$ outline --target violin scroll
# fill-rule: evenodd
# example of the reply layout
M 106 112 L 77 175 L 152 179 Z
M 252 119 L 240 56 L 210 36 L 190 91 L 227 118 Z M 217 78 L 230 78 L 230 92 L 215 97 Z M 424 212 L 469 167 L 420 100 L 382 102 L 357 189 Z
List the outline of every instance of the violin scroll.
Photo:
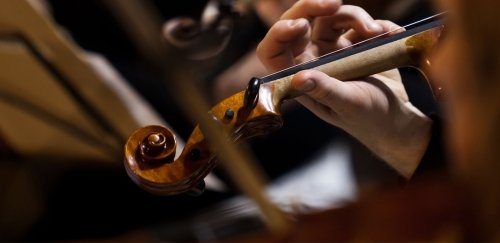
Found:
M 173 195 L 183 193 L 198 195 L 204 190 L 203 180 L 217 164 L 218 149 L 206 139 L 200 126 L 195 127 L 179 156 L 174 159 L 176 148 L 175 135 L 168 129 L 161 126 L 147 126 L 134 132 L 129 138 L 125 146 L 125 156 L 124 163 L 127 172 L 134 182 L 146 190 L 155 194 L 166 195 Z M 216 105 L 207 114 L 217 126 L 229 142 L 237 142 L 255 136 L 266 134 L 281 127 L 283 123 L 280 112 L 280 103 L 274 103 L 272 93 L 273 86 L 265 85 L 260 86 L 260 82 L 256 78 L 249 87 L 248 91 L 239 92 Z
M 171 46 L 183 51 L 190 60 L 205 60 L 215 56 L 222 52 L 229 42 L 231 36 L 234 28 L 234 22 L 238 16 L 235 7 L 230 1 L 211 0 L 207 4 L 199 20 L 188 17 L 179 17 L 173 18 L 167 21 L 163 30 L 165 39 Z
M 127 172 L 131 179 L 136 183 L 140 185 L 145 189 L 149 191 L 154 191 L 155 187 L 150 185 L 156 181 L 155 175 L 150 173 L 144 176 L 138 176 L 137 170 L 152 170 L 159 166 L 173 162 L 177 145 L 175 135 L 168 129 L 161 126 L 153 125 L 141 128 L 137 130 L 129 137 L 125 147 L 125 161 Z
M 247 89 L 235 94 L 219 103 L 207 112 L 211 122 L 218 123 L 214 127 L 220 131 L 228 142 L 237 142 L 247 138 L 266 134 L 281 127 L 283 121 L 281 115 L 281 104 L 302 94 L 292 89 L 291 81 L 294 74 L 304 69 L 315 69 L 340 80 L 352 80 L 400 67 L 414 67 L 424 72 L 430 63 L 428 56 L 437 45 L 443 26 L 438 20 L 398 34 L 391 35 L 343 50 L 326 55 L 316 60 L 304 63 L 258 79 L 254 78 L 250 81 Z M 164 127 L 154 126 L 148 126 L 137 131 L 130 137 L 125 147 L 125 166 L 129 175 L 138 185 L 151 192 L 163 195 L 172 195 L 191 191 L 190 195 L 202 193 L 203 180 L 217 164 L 218 148 L 204 137 L 203 128 L 199 126 L 195 128 L 187 141 L 181 154 L 174 160 L 176 143 L 173 133 Z M 442 92 L 441 86 L 437 83 L 430 82 L 434 94 Z M 211 129 L 204 132 L 213 132 Z

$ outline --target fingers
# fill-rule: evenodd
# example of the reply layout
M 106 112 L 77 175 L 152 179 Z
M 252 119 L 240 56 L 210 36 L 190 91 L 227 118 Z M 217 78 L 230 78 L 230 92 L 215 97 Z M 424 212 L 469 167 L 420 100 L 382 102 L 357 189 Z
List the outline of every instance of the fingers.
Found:
M 314 25 L 311 39 L 320 47 L 321 54 L 327 53 L 335 50 L 349 46 L 353 43 L 351 40 L 345 37 L 345 32 L 355 34 L 360 37 L 367 38 L 381 34 L 384 30 L 383 26 L 381 26 L 379 22 L 375 21 L 365 10 L 359 7 L 350 5 L 342 5 L 334 15 L 326 17 L 322 17 L 315 20 L 315 25 Z
M 311 31 L 310 21 L 319 16 L 327 16 L 335 13 L 341 4 L 341 0 L 302 0 L 297 2 L 281 16 L 281 20 L 275 23 L 269 30 L 267 34 L 257 47 L 257 54 L 262 62 L 269 71 L 277 71 L 296 64 L 296 57 L 300 55 L 299 61 L 303 62 L 316 57 L 318 53 L 311 53 L 315 50 L 305 50 L 310 40 L 310 29 Z
M 264 65 L 271 71 L 275 71 L 294 65 L 296 55 L 303 53 L 309 41 L 309 37 L 310 27 L 309 22 L 305 19 L 300 18 L 295 20 L 281 20 L 274 24 L 260 43 L 257 48 L 257 55 Z
M 352 29 L 363 36 L 368 37 L 373 35 L 382 33 L 383 29 L 381 25 L 377 22 L 363 9 L 359 7 L 350 5 L 342 5 L 334 15 L 326 17 L 319 18 L 315 24 L 315 29 L 312 34 L 314 40 L 329 41 L 336 41 L 340 36 L 338 33 L 344 30 Z
M 267 34 L 257 47 L 257 54 L 259 58 L 269 71 L 277 71 L 302 62 L 308 61 L 319 56 L 351 45 L 364 39 L 375 36 L 400 27 L 389 21 L 374 20 L 366 11 L 359 7 L 348 5 L 341 5 L 341 0 L 300 0 L 294 4 L 291 8 L 282 15 L 281 20 L 275 23 L 269 30 Z
M 375 22 L 379 24 L 382 28 L 382 30 L 378 33 L 373 33 L 373 35 L 365 36 L 354 30 L 350 30 L 342 36 L 352 44 L 359 42 L 366 39 L 366 38 L 370 38 L 380 34 L 384 34 L 387 33 L 390 35 L 396 34 L 404 31 L 406 30 L 402 27 L 390 21 L 386 20 L 375 20 Z
M 342 3 L 341 0 L 299 0 L 281 16 L 281 19 L 290 19 L 305 18 L 312 21 L 315 18 L 321 16 L 328 16 L 334 14 L 338 9 Z
M 384 33 L 389 32 L 392 34 L 397 33 L 399 33 L 404 31 L 406 30 L 402 27 L 396 24 L 391 21 L 387 20 L 376 20 L 376 22 L 380 24 L 381 27 L 382 25 L 383 31 Z

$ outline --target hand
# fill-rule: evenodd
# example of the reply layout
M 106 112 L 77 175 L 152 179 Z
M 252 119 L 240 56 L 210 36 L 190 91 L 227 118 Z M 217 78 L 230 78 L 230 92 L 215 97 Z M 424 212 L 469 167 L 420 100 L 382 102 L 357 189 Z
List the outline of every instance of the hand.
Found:
M 426 149 L 430 138 L 431 121 L 410 103 L 397 69 L 371 76 L 362 80 L 343 82 L 315 70 L 307 70 L 296 73 L 292 79 L 292 87 L 304 94 L 297 100 L 322 119 L 347 131 L 407 178 L 411 177 Z M 257 48 L 257 54 L 264 65 L 271 71 L 277 71 L 296 64 L 311 60 L 329 52 L 352 45 L 357 42 L 401 27 L 389 21 L 375 20 L 365 11 L 359 7 L 344 5 L 338 0 L 300 0 L 281 16 L 281 20 L 274 24 Z

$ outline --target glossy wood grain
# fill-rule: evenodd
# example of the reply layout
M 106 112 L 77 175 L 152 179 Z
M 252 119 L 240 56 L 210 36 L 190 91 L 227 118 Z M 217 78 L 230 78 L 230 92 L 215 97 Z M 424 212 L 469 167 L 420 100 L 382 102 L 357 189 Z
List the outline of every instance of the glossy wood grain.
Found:
M 174 160 L 165 160 L 161 163 L 152 163 L 140 153 L 141 143 L 154 133 L 162 133 L 167 137 L 173 137 L 172 133 L 167 129 L 156 127 L 145 127 L 135 132 L 129 139 L 125 147 L 125 165 L 130 176 L 142 187 L 154 193 L 165 195 L 177 194 L 188 191 L 198 185 L 209 172 L 216 166 L 217 158 L 217 149 L 210 145 L 206 140 L 201 129 L 198 125 L 193 131 L 179 157 Z M 260 85 L 257 102 L 253 109 L 245 107 L 244 100 L 245 90 L 230 97 L 213 107 L 208 113 L 229 141 L 236 142 L 240 140 L 268 133 L 281 127 L 283 121 L 281 116 L 280 109 L 283 102 L 301 95 L 292 90 L 290 82 L 294 74 Z M 349 80 L 364 77 L 381 72 L 400 67 L 409 66 L 420 68 L 430 64 L 428 60 L 428 55 L 437 43 L 442 26 L 435 28 L 395 41 L 328 63 L 316 67 L 314 68 L 340 80 Z M 169 159 L 176 151 L 166 147 L 170 154 Z M 424 72 L 427 68 L 421 68 Z

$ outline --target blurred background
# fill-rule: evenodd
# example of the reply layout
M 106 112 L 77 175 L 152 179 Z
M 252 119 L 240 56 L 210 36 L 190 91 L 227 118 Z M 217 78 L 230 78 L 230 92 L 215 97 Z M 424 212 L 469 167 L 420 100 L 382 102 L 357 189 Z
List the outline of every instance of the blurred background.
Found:
M 153 195 L 139 188 L 127 176 L 122 164 L 123 144 L 134 130 L 148 124 L 160 124 L 170 126 L 185 141 L 195 125 L 186 115 L 172 95 L 175 90 L 153 72 L 128 33 L 127 28 L 104 0 L 67 1 L 63 0 L 0 0 L 0 240 L 29 241 L 118 239 L 163 241 L 168 240 L 205 240 L 259 226 L 252 216 L 257 214 L 222 168 L 216 168 L 213 174 L 219 187 L 209 188 L 200 196 L 181 195 L 165 197 Z M 347 134 L 325 123 L 297 104 L 290 102 L 284 109 L 284 126 L 277 132 L 247 142 L 270 182 L 268 192 L 278 204 L 286 208 L 297 202 L 305 208 L 340 206 L 344 202 L 356 199 L 357 192 L 396 183 L 401 179 L 398 175 Z M 256 59 L 254 49 L 267 30 L 294 1 L 290 0 L 220 1 L 187 0 L 183 1 L 143 0 L 155 8 L 165 23 L 180 17 L 200 20 L 210 4 L 229 6 L 233 9 L 231 17 L 234 25 L 229 41 L 217 55 L 188 61 L 202 75 L 202 83 L 196 83 L 212 105 L 244 88 L 250 78 L 268 74 Z M 347 0 L 343 3 L 364 7 L 374 18 L 391 20 L 404 25 L 433 14 L 432 6 L 425 0 L 383 0 L 369 1 Z M 401 68 L 401 72 L 411 101 L 425 113 L 439 112 L 421 75 L 413 69 Z M 160 39 L 164 29 L 158 29 Z M 218 215 L 218 221 L 213 221 L 213 215 Z

